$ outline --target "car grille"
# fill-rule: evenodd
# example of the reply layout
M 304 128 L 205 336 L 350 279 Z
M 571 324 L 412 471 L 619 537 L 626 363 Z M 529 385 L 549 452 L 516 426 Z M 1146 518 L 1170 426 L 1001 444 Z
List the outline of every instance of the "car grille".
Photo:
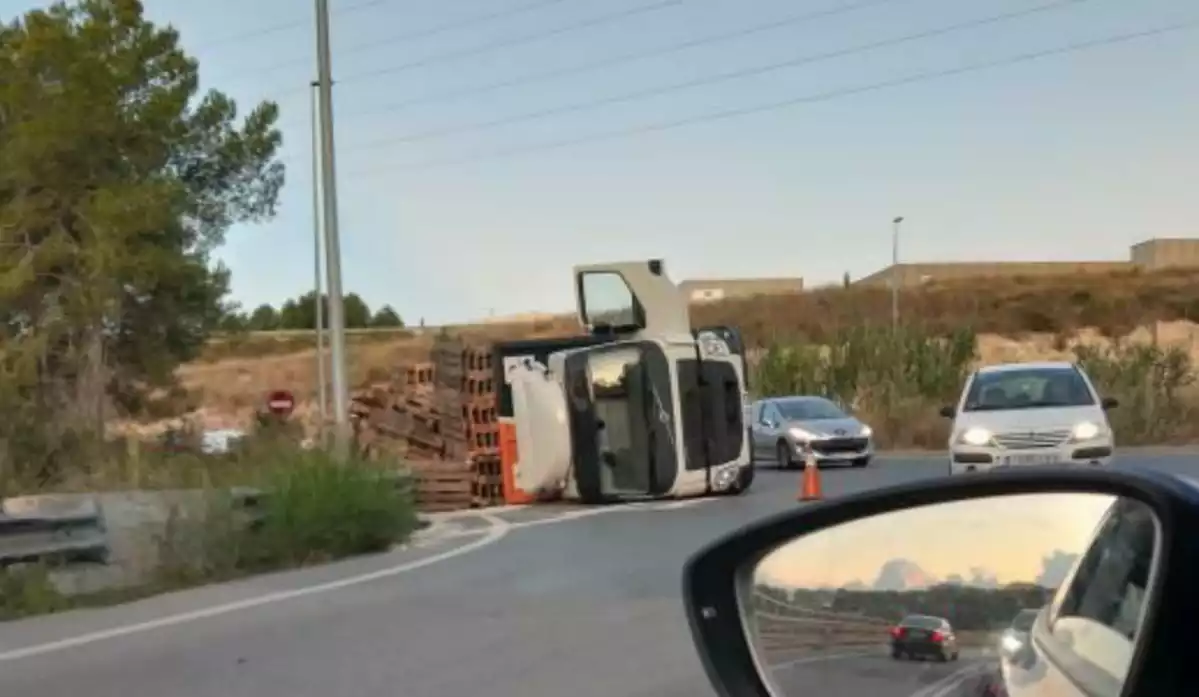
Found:
M 869 440 L 865 438 L 835 438 L 825 440 L 815 441 L 812 443 L 813 449 L 817 452 L 824 454 L 829 454 L 853 452 L 861 452 L 866 446 Z
M 1071 431 L 1067 429 L 1061 430 L 1012 432 L 996 434 L 994 440 L 1000 447 L 1011 450 L 1019 450 L 1056 447 L 1066 443 L 1071 435 Z

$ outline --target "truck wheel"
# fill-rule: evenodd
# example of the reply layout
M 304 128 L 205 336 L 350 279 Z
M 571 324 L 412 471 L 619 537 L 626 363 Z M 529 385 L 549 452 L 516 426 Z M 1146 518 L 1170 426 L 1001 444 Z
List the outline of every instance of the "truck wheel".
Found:
M 755 473 L 755 467 L 752 461 L 741 469 L 735 482 L 731 488 L 726 492 L 732 496 L 742 495 L 748 491 L 754 481 Z

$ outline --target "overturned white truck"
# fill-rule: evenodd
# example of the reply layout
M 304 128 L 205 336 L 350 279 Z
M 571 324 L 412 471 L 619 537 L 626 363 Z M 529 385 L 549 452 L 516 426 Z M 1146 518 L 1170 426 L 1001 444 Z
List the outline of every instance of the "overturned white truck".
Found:
M 571 338 L 504 342 L 495 346 L 502 456 L 506 473 L 506 497 L 511 504 L 553 496 L 589 503 L 743 493 L 751 485 L 754 472 L 743 406 L 747 398 L 746 365 L 740 333 L 730 327 L 691 328 L 688 300 L 668 277 L 661 259 L 582 266 L 574 269 L 578 318 L 586 334 Z

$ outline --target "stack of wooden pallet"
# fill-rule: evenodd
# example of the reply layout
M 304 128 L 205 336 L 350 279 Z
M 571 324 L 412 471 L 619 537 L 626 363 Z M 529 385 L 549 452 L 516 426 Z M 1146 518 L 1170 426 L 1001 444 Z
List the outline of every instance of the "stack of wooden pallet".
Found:
M 358 448 L 362 454 L 370 458 L 387 457 L 408 461 L 415 476 L 418 503 L 423 510 L 450 510 L 503 504 L 492 356 L 491 350 L 448 339 L 436 342 L 427 361 L 398 369 L 389 382 L 364 390 L 352 398 L 352 414 Z

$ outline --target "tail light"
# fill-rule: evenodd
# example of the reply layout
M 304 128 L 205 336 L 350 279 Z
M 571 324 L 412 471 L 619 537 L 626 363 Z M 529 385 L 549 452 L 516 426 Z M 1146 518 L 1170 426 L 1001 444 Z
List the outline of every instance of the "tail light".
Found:
M 897 639 L 902 637 L 904 633 L 904 629 L 900 627 L 893 627 L 890 631 L 891 636 Z
M 944 633 L 938 630 L 932 633 L 931 638 L 931 642 L 939 643 L 943 641 L 945 637 Z

